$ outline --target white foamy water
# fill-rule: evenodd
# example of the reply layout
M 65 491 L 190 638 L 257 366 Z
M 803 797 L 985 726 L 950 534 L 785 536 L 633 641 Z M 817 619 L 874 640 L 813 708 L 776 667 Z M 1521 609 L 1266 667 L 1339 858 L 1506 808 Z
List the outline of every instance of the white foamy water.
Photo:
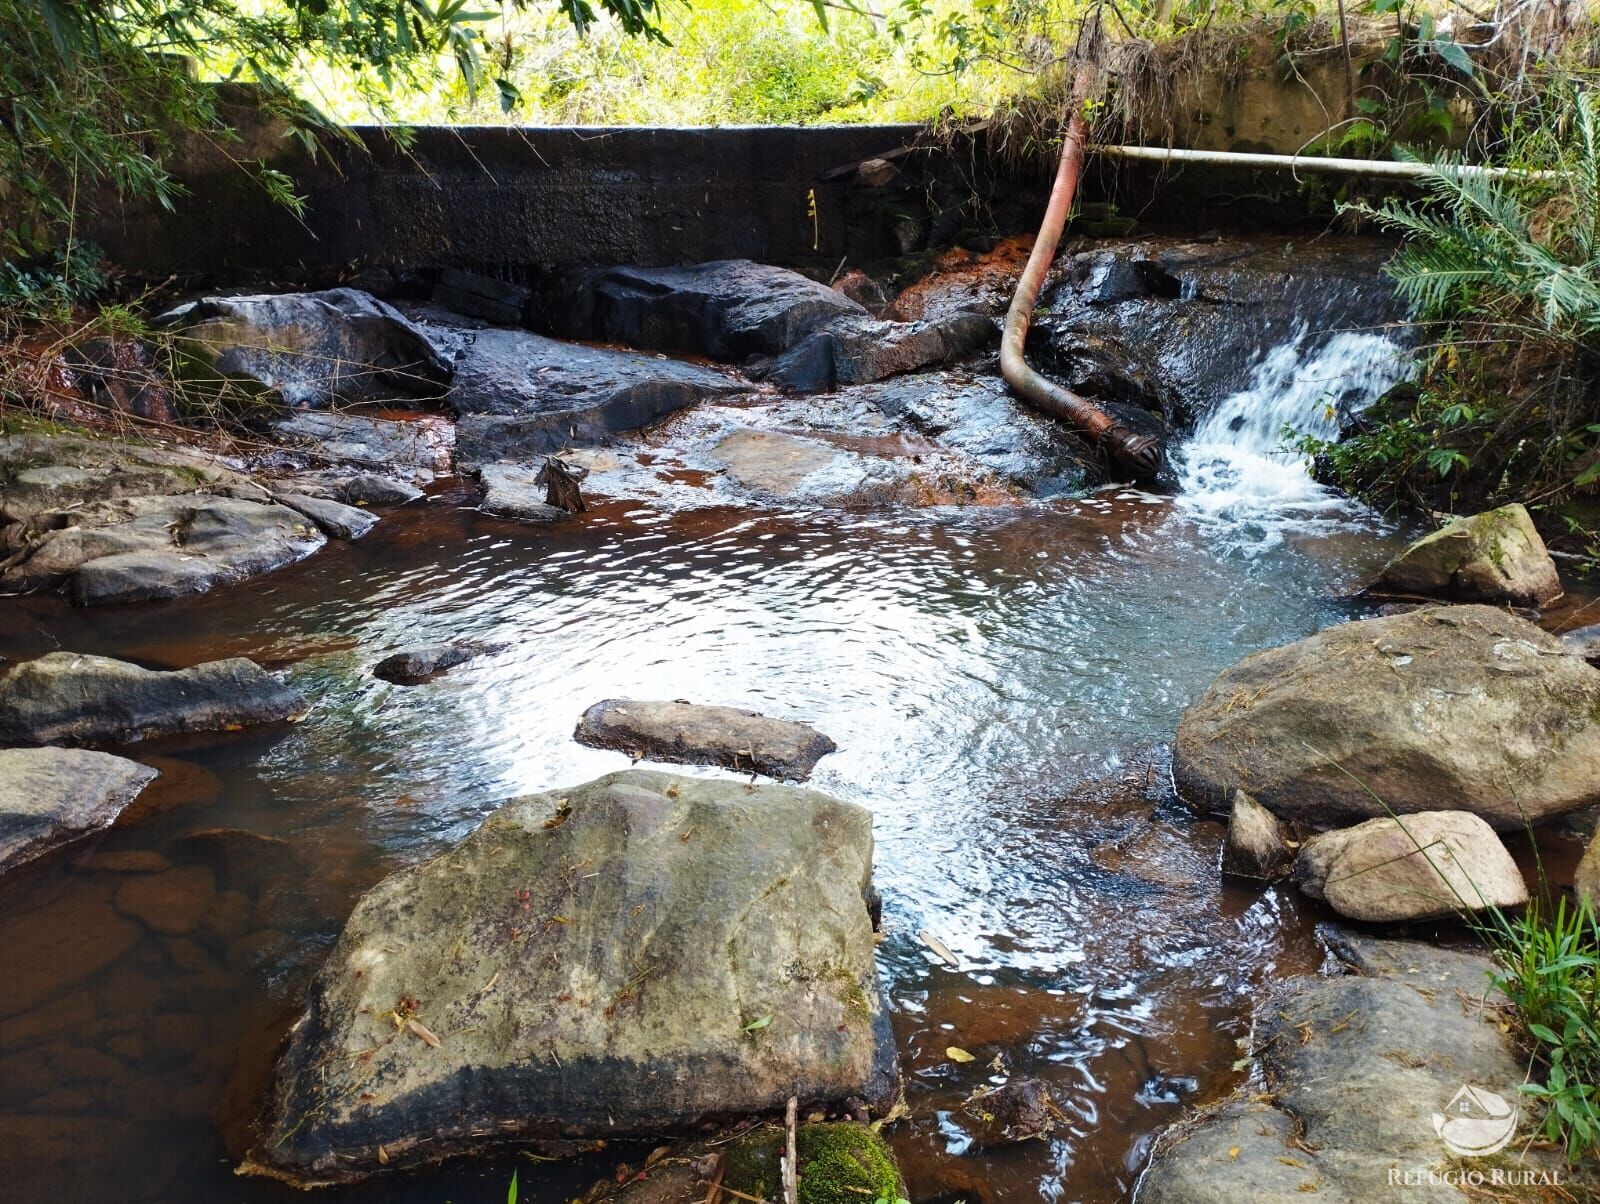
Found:
M 1337 432 L 1341 416 L 1361 411 L 1409 373 L 1410 363 L 1401 346 L 1385 334 L 1342 331 L 1326 338 L 1302 330 L 1296 337 L 1269 350 L 1253 368 L 1249 387 L 1223 400 L 1199 425 L 1175 458 L 1180 480 L 1179 507 L 1199 523 L 1225 532 L 1224 540 L 1241 552 L 1252 553 L 1280 544 L 1288 531 L 1322 530 L 1363 520 L 1364 509 L 1313 480 L 1308 458 L 1292 449 L 1293 438 L 1284 432 L 1328 438 Z

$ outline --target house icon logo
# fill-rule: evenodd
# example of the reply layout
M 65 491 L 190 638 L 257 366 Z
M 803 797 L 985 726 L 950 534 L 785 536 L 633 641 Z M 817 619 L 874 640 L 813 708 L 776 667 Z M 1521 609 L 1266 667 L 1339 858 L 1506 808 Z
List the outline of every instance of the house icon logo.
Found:
M 1496 1153 L 1508 1144 L 1516 1132 L 1518 1117 L 1517 1109 L 1499 1094 L 1464 1084 L 1452 1098 L 1443 1113 L 1432 1113 L 1433 1127 L 1447 1148 L 1454 1154 L 1464 1157 L 1481 1157 Z

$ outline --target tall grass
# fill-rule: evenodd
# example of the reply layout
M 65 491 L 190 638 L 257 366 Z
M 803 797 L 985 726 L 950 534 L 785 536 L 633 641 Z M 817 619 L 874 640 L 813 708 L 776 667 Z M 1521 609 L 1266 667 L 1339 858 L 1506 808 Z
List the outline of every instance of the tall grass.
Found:
M 1493 977 L 1493 985 L 1511 1001 L 1533 1059 L 1533 1071 L 1521 1090 L 1546 1108 L 1538 1136 L 1564 1146 L 1569 1163 L 1600 1153 L 1600 918 L 1587 898 L 1570 905 L 1563 897 L 1552 904 L 1546 896 L 1514 917 L 1496 909 L 1476 922 L 1491 944 L 1501 968 Z

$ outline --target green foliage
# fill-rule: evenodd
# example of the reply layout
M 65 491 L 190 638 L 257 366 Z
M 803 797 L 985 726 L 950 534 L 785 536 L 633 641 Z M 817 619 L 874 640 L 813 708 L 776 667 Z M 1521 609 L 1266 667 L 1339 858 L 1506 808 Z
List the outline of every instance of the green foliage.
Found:
M 285 203 L 294 203 L 293 187 L 281 174 L 235 157 L 214 80 L 242 80 L 260 85 L 267 105 L 309 147 L 340 132 L 297 94 L 296 85 L 318 63 L 339 75 L 368 112 L 385 112 L 396 92 L 427 89 L 448 69 L 474 94 L 485 80 L 482 28 L 504 5 L 520 12 L 527 0 L 494 0 L 487 11 L 458 0 L 225 0 L 88 0 L 0 0 L 0 224 L 0 260 L 26 259 L 67 243 L 74 215 L 107 194 L 172 203 L 180 191 L 164 166 L 186 138 L 213 146 Z M 661 39 L 659 0 L 600 0 L 600 11 L 587 0 L 561 0 L 561 17 L 581 30 L 604 14 L 626 36 Z
M 1521 498 L 1538 498 L 1546 534 L 1582 544 L 1564 509 L 1600 484 L 1600 115 L 1600 95 L 1560 80 L 1508 122 L 1500 160 L 1511 171 L 1498 176 L 1467 168 L 1458 155 L 1441 155 L 1429 166 L 1422 199 L 1343 207 L 1406 239 L 1386 269 L 1399 293 L 1432 336 L 1417 384 L 1397 390 L 1356 420 L 1341 443 L 1303 441 L 1328 479 L 1379 502 L 1400 499 L 1435 509 L 1479 508 Z
M 94 296 L 105 286 L 107 279 L 101 251 L 91 243 L 78 242 L 29 260 L 0 262 L 0 312 L 38 319 L 56 318 L 67 314 L 75 304 Z
M 1539 1136 L 1562 1145 L 1571 1164 L 1600 1152 L 1600 921 L 1587 899 L 1571 907 L 1564 898 L 1554 905 L 1533 906 L 1515 918 L 1494 912 L 1487 930 L 1503 969 L 1495 976 L 1494 985 L 1512 1001 L 1537 1069 L 1521 1090 L 1545 1106 Z

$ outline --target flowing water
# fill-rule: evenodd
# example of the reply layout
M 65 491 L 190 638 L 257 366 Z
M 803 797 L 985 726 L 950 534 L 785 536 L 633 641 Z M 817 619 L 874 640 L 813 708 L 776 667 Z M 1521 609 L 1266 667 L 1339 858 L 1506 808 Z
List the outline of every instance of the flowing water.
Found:
M 1283 422 L 1323 423 L 1394 376 L 1393 346 L 1372 335 L 1301 336 L 1263 357 L 1250 388 L 1216 409 L 1183 453 L 1177 498 L 1122 491 L 1025 509 L 859 513 L 720 510 L 664 514 L 616 503 L 549 530 L 518 527 L 477 515 L 464 495 L 447 493 L 388 518 L 370 535 L 240 589 L 201 598 L 83 613 L 46 597 L 0 600 L 0 654 L 16 658 L 60 646 L 171 667 L 239 653 L 282 667 L 319 704 L 301 726 L 159 749 L 163 779 L 100 844 L 0 881 L 0 937 L 7 977 L 0 1009 L 0 1198 L 285 1201 L 295 1192 L 230 1176 L 230 1160 L 263 1093 L 275 1045 L 354 898 L 379 877 L 461 838 L 503 799 L 622 768 L 626 759 L 572 742 L 578 713 L 605 696 L 688 697 L 810 719 L 839 742 L 813 784 L 874 811 L 887 936 L 880 957 L 914 1115 L 894 1132 L 916 1199 L 927 1201 L 1118 1200 L 1132 1187 L 1152 1135 L 1188 1104 L 1231 1087 L 1255 987 L 1320 963 L 1311 910 L 1291 891 L 1225 887 L 1215 869 L 1222 829 L 1172 798 L 1166 752 L 1182 708 L 1227 664 L 1356 613 L 1343 599 L 1393 550 L 1396 536 L 1317 487 L 1279 446 Z M 476 1160 L 327 1195 L 341 1201 L 498 1201 L 519 1165 L 523 1200 L 564 1201 L 633 1152 L 620 1148 L 573 1165 Z M 1002 1069 L 1044 1077 L 1070 1121 L 1050 1139 L 995 1153 L 972 1147 L 958 1104 Z M 504 643 L 506 650 L 414 690 L 378 684 L 365 670 L 395 644 L 460 635 Z M 138 923 L 117 910 L 129 877 L 108 854 L 139 851 L 197 867 Z M 946 966 L 916 938 L 933 932 L 961 963 Z M 953 1044 L 977 1055 L 966 1065 L 945 1057 Z

